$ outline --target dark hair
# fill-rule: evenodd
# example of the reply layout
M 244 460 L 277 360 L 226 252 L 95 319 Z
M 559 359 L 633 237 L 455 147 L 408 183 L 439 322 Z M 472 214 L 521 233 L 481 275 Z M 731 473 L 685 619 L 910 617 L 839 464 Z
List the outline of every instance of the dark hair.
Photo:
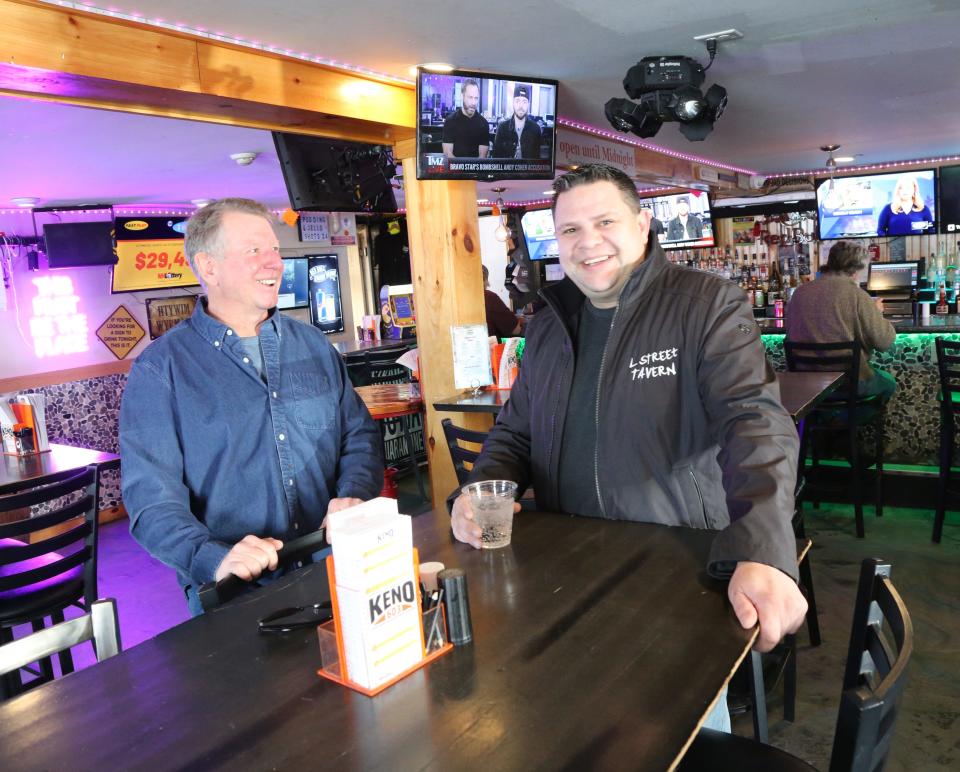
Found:
M 633 182 L 628 175 L 616 168 L 603 164 L 584 164 L 554 180 L 552 187 L 554 194 L 550 212 L 555 213 L 557 201 L 560 195 L 576 187 L 601 182 L 610 182 L 618 188 L 625 202 L 635 213 L 639 213 L 641 206 L 641 200 Z
M 863 268 L 865 264 L 864 260 L 865 250 L 862 246 L 850 241 L 839 241 L 831 247 L 829 252 L 827 262 L 823 269 L 826 272 L 844 274 L 851 276 Z
M 489 271 L 486 265 L 482 265 L 482 268 L 483 278 L 485 282 L 488 280 L 489 276 Z
M 465 89 L 469 86 L 475 86 L 479 89 L 479 84 L 477 80 L 471 78 L 463 81 L 461 85 L 461 94 L 465 93 Z
M 251 199 L 239 198 L 223 198 L 210 203 L 193 214 L 187 222 L 184 250 L 191 268 L 199 278 L 194 256 L 200 251 L 217 255 L 222 249 L 222 221 L 224 213 L 235 212 L 260 216 L 272 224 L 274 217 L 270 210 L 264 205 Z

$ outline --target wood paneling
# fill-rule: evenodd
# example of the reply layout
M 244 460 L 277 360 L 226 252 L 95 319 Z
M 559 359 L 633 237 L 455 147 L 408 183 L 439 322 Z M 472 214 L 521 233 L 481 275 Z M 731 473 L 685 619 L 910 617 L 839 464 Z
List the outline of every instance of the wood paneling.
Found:
M 454 325 L 485 324 L 476 183 L 472 181 L 417 181 L 415 158 L 403 160 L 408 227 L 420 363 L 421 389 L 426 409 L 424 436 L 430 467 L 431 485 L 434 507 L 442 507 L 446 496 L 457 487 L 457 481 L 439 420 L 446 415 L 456 423 L 469 428 L 489 429 L 489 416 L 448 413 L 438 416 L 431 403 L 455 392 L 450 327 Z
M 412 86 L 379 82 L 321 66 L 251 51 L 241 50 L 201 42 L 198 46 L 201 84 L 203 92 L 238 99 L 273 104 L 411 128 L 415 127 L 415 92 Z
M 94 15 L 38 5 L 7 1 L 0 3 L 0 55 L 6 64 L 115 80 L 183 91 L 200 91 L 196 42 L 188 38 L 138 25 L 118 22 Z

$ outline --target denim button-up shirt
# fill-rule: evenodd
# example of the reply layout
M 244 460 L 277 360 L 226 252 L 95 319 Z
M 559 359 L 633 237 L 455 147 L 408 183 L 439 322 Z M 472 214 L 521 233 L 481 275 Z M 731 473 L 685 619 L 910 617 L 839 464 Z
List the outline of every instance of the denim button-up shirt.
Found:
M 181 585 L 192 595 L 198 585 L 211 580 L 229 549 L 247 534 L 287 540 L 319 528 L 331 499 L 337 497 L 374 498 L 384 481 L 381 434 L 349 382 L 343 360 L 320 331 L 274 311 L 259 331 L 266 381 L 261 378 L 234 331 L 208 315 L 201 301 L 191 317 L 148 346 L 133 365 L 123 397 L 120 418 L 123 496 L 133 537 L 157 558 L 176 569 Z

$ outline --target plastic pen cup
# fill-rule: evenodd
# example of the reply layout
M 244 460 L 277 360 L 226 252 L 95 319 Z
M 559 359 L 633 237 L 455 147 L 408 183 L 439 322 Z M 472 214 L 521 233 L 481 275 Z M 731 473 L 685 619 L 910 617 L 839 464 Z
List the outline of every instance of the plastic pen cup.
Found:
M 517 486 L 516 482 L 505 480 L 488 480 L 468 484 L 461 489 L 468 498 L 474 515 L 474 521 L 482 528 L 482 547 L 487 550 L 504 547 L 510 544 Z

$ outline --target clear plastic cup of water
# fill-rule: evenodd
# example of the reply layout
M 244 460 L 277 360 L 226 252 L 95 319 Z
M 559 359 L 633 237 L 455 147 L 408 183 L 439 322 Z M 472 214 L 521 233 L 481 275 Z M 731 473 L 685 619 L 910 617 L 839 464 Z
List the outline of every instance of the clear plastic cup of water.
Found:
M 474 520 L 482 528 L 482 548 L 491 549 L 504 547 L 510 544 L 517 484 L 508 480 L 488 480 L 468 484 L 462 488 L 462 492 L 468 496 L 474 515 Z

